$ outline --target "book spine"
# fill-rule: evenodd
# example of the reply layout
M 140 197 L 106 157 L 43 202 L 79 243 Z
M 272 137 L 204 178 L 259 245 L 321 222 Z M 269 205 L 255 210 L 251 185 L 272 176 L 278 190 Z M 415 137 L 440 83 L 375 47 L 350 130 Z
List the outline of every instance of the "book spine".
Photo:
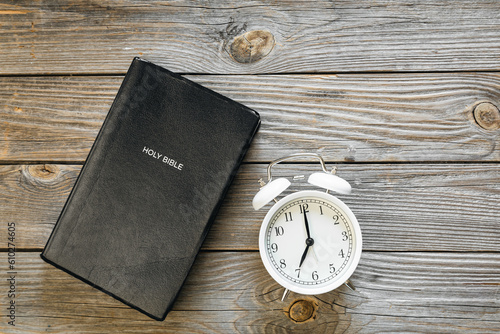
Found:
M 121 115 L 129 109 L 132 83 L 140 74 L 143 62 L 135 57 L 121 85 L 106 117 L 90 150 L 88 155 L 67 200 L 66 201 L 43 251 L 40 256 L 45 260 L 50 262 L 49 253 L 53 238 L 60 225 L 59 223 L 68 210 L 69 205 L 72 201 L 76 192 L 84 190 L 90 192 L 92 188 L 92 183 L 95 182 L 98 175 L 100 166 L 104 160 L 107 151 L 105 147 L 108 143 L 112 143 L 113 137 L 116 133 L 121 123 L 120 121 Z M 94 174 L 98 174 L 89 178 L 85 176 L 89 173 Z

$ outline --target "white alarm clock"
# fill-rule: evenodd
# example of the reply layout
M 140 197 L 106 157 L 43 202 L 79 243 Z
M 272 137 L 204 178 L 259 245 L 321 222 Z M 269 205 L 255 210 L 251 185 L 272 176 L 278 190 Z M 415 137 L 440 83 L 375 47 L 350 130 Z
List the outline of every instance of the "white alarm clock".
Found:
M 362 249 L 362 238 L 360 226 L 353 212 L 338 198 L 328 193 L 330 191 L 346 194 L 350 193 L 351 187 L 347 181 L 327 171 L 324 161 L 320 155 L 311 153 L 293 155 L 278 159 L 270 163 L 267 170 L 268 178 L 267 185 L 260 181 L 263 186 L 255 196 L 252 203 L 255 210 L 258 210 L 274 199 L 276 202 L 264 217 L 259 236 L 259 249 L 263 264 L 273 279 L 286 289 L 283 299 L 289 290 L 302 294 L 312 295 L 326 293 L 344 284 L 353 289 L 349 279 L 358 265 Z M 287 178 L 280 178 L 273 180 L 271 170 L 274 164 L 297 157 L 313 157 L 319 159 L 323 171 L 311 173 L 306 182 L 327 191 L 309 190 L 297 191 L 277 200 L 276 198 L 292 184 Z

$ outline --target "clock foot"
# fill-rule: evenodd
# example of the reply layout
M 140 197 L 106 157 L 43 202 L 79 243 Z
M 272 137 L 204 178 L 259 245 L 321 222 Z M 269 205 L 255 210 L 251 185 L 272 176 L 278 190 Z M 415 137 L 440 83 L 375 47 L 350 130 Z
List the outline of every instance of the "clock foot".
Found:
M 350 289 L 353 291 L 355 291 L 355 287 L 354 286 L 350 280 L 347 280 L 344 284 Z
M 281 301 L 284 301 L 286 298 L 289 292 L 289 290 L 285 288 L 285 290 L 281 299 Z

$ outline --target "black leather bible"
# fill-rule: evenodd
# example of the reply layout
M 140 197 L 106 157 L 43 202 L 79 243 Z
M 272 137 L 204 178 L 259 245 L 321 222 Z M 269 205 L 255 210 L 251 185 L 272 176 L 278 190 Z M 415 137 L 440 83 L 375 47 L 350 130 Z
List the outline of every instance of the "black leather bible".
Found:
M 221 203 L 260 123 L 259 115 L 253 110 L 170 71 L 136 57 L 132 63 L 42 254 L 44 260 L 157 320 L 165 318 L 182 286 Z

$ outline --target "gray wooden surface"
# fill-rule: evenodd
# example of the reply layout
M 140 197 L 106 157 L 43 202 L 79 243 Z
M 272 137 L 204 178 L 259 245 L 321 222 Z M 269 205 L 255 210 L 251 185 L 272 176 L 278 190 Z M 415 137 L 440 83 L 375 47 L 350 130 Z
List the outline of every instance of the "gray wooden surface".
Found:
M 219 2 L 205 1 L 10 1 L 0 0 L 0 211 L 1 333 L 370 333 L 385 332 L 456 333 L 492 333 L 500 331 L 500 52 L 500 1 L 230 1 Z M 39 257 L 133 57 L 141 56 L 259 111 L 263 122 L 172 311 L 162 323 L 149 318 L 42 261 Z M 326 294 L 308 297 L 292 293 L 282 302 L 282 290 L 267 274 L 258 255 L 258 231 L 266 210 L 254 212 L 250 203 L 269 162 L 288 153 L 319 152 L 353 185 L 353 194 L 341 197 L 357 215 L 363 232 L 364 252 L 352 279 L 356 292 L 343 287 Z M 9 234 L 8 223 L 15 223 L 16 326 L 9 325 Z M 311 160 L 280 166 L 281 175 L 303 174 L 316 167 Z

